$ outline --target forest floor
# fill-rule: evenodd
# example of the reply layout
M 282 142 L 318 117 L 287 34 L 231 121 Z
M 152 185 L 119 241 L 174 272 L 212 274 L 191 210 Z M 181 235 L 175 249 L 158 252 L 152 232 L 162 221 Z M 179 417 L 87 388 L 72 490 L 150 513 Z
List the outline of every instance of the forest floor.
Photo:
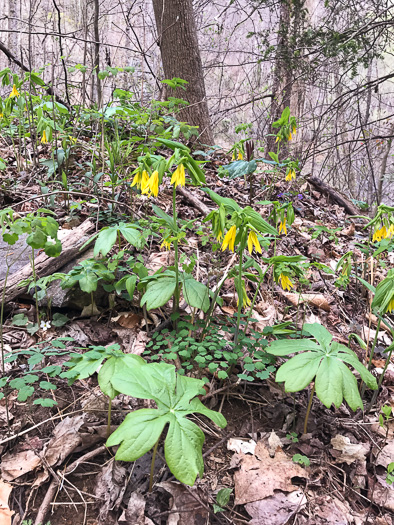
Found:
M 211 374 L 203 404 L 225 415 L 228 425 L 222 430 L 201 416 L 197 419 L 206 436 L 203 450 L 205 474 L 191 487 L 176 482 L 165 464 L 162 442 L 158 448 L 152 493 L 148 491 L 151 452 L 131 464 L 114 460 L 115 447 L 106 448 L 108 398 L 101 393 L 95 374 L 70 386 L 64 378 L 46 376 L 34 385 L 34 393 L 21 402 L 18 389 L 10 390 L 0 403 L 0 517 L 13 513 L 12 524 L 31 523 L 108 525 L 141 524 L 169 525 L 236 524 L 360 524 L 394 525 L 394 486 L 386 482 L 388 464 L 394 460 L 394 417 L 382 418 L 381 406 L 394 407 L 394 363 L 389 364 L 375 404 L 369 410 L 353 412 L 344 404 L 328 409 L 314 396 L 306 435 L 303 429 L 310 391 L 287 394 L 272 372 L 267 379 L 250 381 L 237 377 L 242 370 L 236 365 L 227 381 Z M 6 364 L 7 375 L 15 380 L 35 371 L 28 359 L 41 348 L 45 365 L 62 365 L 69 352 L 83 352 L 82 348 L 119 344 L 124 351 L 142 355 L 154 332 L 159 334 L 172 313 L 169 305 L 145 315 L 139 305 L 118 299 L 109 304 L 96 296 L 97 311 L 69 304 L 52 307 L 51 312 L 68 316 L 64 326 L 50 325 L 31 335 L 25 327 L 12 322 L 24 316 L 33 323 L 36 313 L 33 296 L 22 292 L 7 304 L 3 333 L 5 349 L 17 357 Z M 286 292 L 268 278 L 260 290 L 252 316 L 251 328 L 271 341 L 274 326 L 281 322 L 300 329 L 304 322 L 321 322 L 333 335 L 335 340 L 349 346 L 365 364 L 366 352 L 350 334 L 355 333 L 371 345 L 376 335 L 377 344 L 371 370 L 378 379 L 386 358 L 384 351 L 391 343 L 390 331 L 383 326 L 376 334 L 377 319 L 371 312 L 368 290 L 352 279 L 346 289 L 334 286 L 334 279 L 315 267 L 310 269 L 308 289 Z M 254 177 L 254 202 L 265 199 L 293 202 L 296 219 L 287 233 L 279 238 L 276 248 L 278 255 L 300 255 L 331 267 L 351 249 L 355 263 L 368 265 L 357 244 L 366 238 L 365 220 L 347 217 L 346 211 L 307 181 L 270 184 L 269 193 L 263 183 L 264 173 Z M 48 206 L 49 198 L 29 199 L 40 192 L 35 172 L 28 173 L 15 191 L 3 193 L 4 204 L 21 214 Z M 89 219 L 99 228 L 106 219 L 99 206 L 86 202 L 70 216 L 62 199 L 55 198 L 53 209 L 65 235 Z M 223 197 L 231 197 L 241 206 L 248 205 L 249 186 L 242 178 L 229 181 L 216 177 L 218 160 L 207 166 L 207 185 Z M 198 251 L 198 280 L 205 282 L 217 263 L 217 254 L 197 234 L 181 249 L 186 257 Z M 223 306 L 215 309 L 213 319 L 220 326 L 231 323 L 237 309 L 233 278 L 226 281 L 222 290 Z M 113 401 L 111 431 L 117 427 L 130 409 L 153 406 L 148 402 L 121 395 Z M 172 262 L 175 253 L 161 249 L 155 239 L 144 252 L 144 264 L 153 271 Z M 183 195 L 178 193 L 178 211 L 180 219 L 203 221 L 203 213 Z M 377 283 L 394 263 L 393 252 L 383 255 L 374 275 Z M 150 201 L 142 195 L 133 202 L 135 216 L 150 217 Z M 171 191 L 169 186 L 160 193 L 156 203 L 167 212 L 171 207 Z M 201 190 L 187 187 L 188 192 L 211 210 L 213 204 Z M 51 407 L 32 403 L 40 397 L 52 398 L 57 404 Z M 219 489 L 232 489 L 228 502 L 216 499 Z M 374 392 L 366 388 L 363 399 L 367 408 Z M 254 203 L 254 208 L 267 218 L 267 206 Z M 181 302 L 181 316 L 190 313 Z M 273 246 L 264 255 L 273 256 Z M 219 336 L 231 338 L 224 330 Z M 57 387 L 53 390 L 43 379 Z M 74 202 L 88 199 L 73 197 Z M 247 293 L 254 293 L 250 283 Z

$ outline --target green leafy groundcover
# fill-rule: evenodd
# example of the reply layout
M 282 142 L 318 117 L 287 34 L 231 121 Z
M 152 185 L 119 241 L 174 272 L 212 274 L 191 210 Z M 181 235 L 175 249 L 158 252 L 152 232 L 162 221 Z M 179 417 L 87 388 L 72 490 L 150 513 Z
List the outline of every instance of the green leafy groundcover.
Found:
M 193 485 L 198 475 L 202 476 L 204 469 L 202 450 L 205 437 L 201 429 L 185 416 L 198 413 L 206 416 L 223 429 L 227 423 L 223 415 L 217 412 L 207 409 L 196 396 L 202 393 L 203 380 L 177 375 L 174 365 L 162 363 L 153 363 L 141 367 L 131 368 L 126 366 L 111 379 L 112 385 L 116 391 L 138 398 L 155 400 L 158 409 L 141 409 L 127 415 L 123 422 L 107 441 L 108 446 L 120 445 L 115 457 L 117 460 L 134 461 L 153 448 L 160 437 L 166 425 L 169 425 L 165 441 L 165 459 L 171 471 L 178 480 L 189 485 Z

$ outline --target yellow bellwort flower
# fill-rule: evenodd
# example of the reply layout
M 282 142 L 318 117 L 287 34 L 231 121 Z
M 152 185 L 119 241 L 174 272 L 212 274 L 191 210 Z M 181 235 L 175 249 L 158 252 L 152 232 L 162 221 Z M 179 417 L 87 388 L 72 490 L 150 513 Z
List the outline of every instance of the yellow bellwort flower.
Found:
M 234 224 L 228 231 L 225 236 L 221 248 L 223 252 L 228 246 L 230 250 L 234 252 L 234 248 L 236 235 L 236 227 Z
M 232 157 L 232 161 L 235 161 L 236 158 L 235 153 L 236 152 L 233 152 Z
M 171 182 L 171 184 L 174 184 L 176 188 L 179 184 L 181 186 L 185 186 L 185 167 L 181 163 L 177 168 L 172 175 Z
M 13 84 L 13 88 L 9 96 L 9 98 L 12 98 L 20 96 L 19 92 L 18 92 L 15 84 Z
M 295 137 L 296 133 L 296 128 L 294 125 L 292 129 L 292 133 Z
M 164 239 L 161 245 L 160 244 L 160 248 L 161 248 L 165 247 L 164 248 L 169 251 L 171 247 L 171 242 L 170 242 L 165 239 Z
M 283 289 L 284 290 L 288 290 L 290 291 L 294 286 L 292 282 L 289 277 L 284 275 L 285 274 L 280 274 L 279 279 L 281 281 L 281 285 Z
M 278 232 L 280 233 L 278 234 L 285 233 L 283 234 L 287 235 L 286 220 L 286 216 L 283 221 L 284 222 L 280 222 Z
M 296 178 L 296 174 L 294 170 L 292 169 L 291 168 L 285 178 L 286 181 L 291 182 L 291 180 Z
M 376 230 L 373 236 L 373 242 L 377 241 L 380 242 L 380 241 L 388 236 L 387 230 L 385 226 L 382 226 L 380 229 Z
M 281 137 L 277 136 L 275 142 L 276 143 L 281 141 Z
M 43 144 L 47 144 L 48 142 L 46 134 L 46 130 L 44 130 L 42 135 L 41 142 Z
M 252 229 L 249 233 L 248 237 L 248 241 L 247 241 L 249 253 L 252 254 L 253 248 L 254 246 L 255 248 L 257 253 L 262 253 L 261 247 L 256 234 Z
M 0 113 L 0 118 L 3 118 L 4 117 L 3 113 Z
M 388 305 L 387 308 L 386 312 L 392 313 L 394 310 L 394 296 L 393 296 Z
M 153 196 L 156 197 L 158 196 L 159 188 L 159 174 L 157 170 L 155 170 L 149 179 L 148 184 L 150 190 Z
M 135 186 L 139 189 L 141 188 L 142 174 L 139 170 L 134 177 L 132 182 L 131 187 Z
M 216 238 L 217 238 L 217 241 L 220 242 L 223 238 L 223 233 L 220 229 L 219 231 Z
M 243 155 L 241 151 L 239 151 L 238 154 L 238 160 L 243 160 Z
M 291 130 L 288 137 L 288 141 L 291 141 L 292 139 L 292 135 Z
M 391 239 L 394 235 L 394 224 L 391 224 L 388 230 L 387 231 L 387 237 Z

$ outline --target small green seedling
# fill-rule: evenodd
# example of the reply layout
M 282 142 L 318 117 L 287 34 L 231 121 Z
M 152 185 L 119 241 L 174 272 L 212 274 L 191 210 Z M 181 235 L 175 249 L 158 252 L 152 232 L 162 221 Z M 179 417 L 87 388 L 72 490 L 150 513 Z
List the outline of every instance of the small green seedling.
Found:
M 216 502 L 213 506 L 214 513 L 222 512 L 226 509 L 222 508 L 229 504 L 230 497 L 233 491 L 233 489 L 226 487 L 227 488 L 220 489 L 217 494 L 216 498 Z
M 394 462 L 392 462 L 387 466 L 387 470 L 386 483 L 390 485 L 394 483 Z
M 296 463 L 301 464 L 299 465 L 304 466 L 306 467 L 310 466 L 310 461 L 308 457 L 304 455 L 299 454 L 295 454 L 292 458 L 293 462 Z
M 298 443 L 299 441 L 299 440 L 296 433 L 295 432 L 291 432 L 286 435 L 286 438 L 292 441 L 292 443 Z

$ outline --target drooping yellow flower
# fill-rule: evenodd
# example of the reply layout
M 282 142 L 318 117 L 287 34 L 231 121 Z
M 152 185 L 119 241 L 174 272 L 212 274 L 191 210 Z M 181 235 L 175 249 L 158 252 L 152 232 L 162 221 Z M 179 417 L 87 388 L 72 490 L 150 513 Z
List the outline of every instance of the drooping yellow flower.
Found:
M 0 118 L 3 118 L 4 117 L 3 113 L 0 113 Z
M 242 305 L 245 306 L 249 306 L 251 305 L 251 301 L 247 294 L 245 286 L 245 285 L 243 282 L 242 289 Z M 239 303 L 239 297 L 237 300 L 237 307 Z
M 279 230 L 279 234 L 283 233 L 282 232 L 286 235 L 287 235 L 286 220 L 286 216 L 283 221 L 284 222 L 280 222 L 278 232 Z
M 388 230 L 387 231 L 387 237 L 391 239 L 393 237 L 394 233 L 394 224 L 391 224 Z
M 235 161 L 236 157 L 235 154 L 235 150 L 232 155 L 232 161 Z
M 10 93 L 9 98 L 12 98 L 20 96 L 19 92 L 18 92 L 15 84 L 13 84 L 13 88 L 11 94 Z
M 373 242 L 377 241 L 379 242 L 383 239 L 387 237 L 388 237 L 388 232 L 384 224 L 380 229 L 376 230 L 373 236 Z
M 294 170 L 292 169 L 291 168 L 285 178 L 286 181 L 291 182 L 291 180 L 296 178 L 296 174 Z
M 281 281 L 281 285 L 283 289 L 284 290 L 288 290 L 290 291 L 294 286 L 292 282 L 289 277 L 283 274 L 280 274 L 279 279 Z
M 295 135 L 296 135 L 296 128 L 294 125 L 292 129 L 292 134 Z
M 157 170 L 155 170 L 152 174 L 148 181 L 148 185 L 151 192 L 153 196 L 157 197 L 158 196 L 159 188 L 159 174 Z
M 228 231 L 225 236 L 221 248 L 223 252 L 228 246 L 230 250 L 234 252 L 234 248 L 236 235 L 236 227 L 234 224 Z
M 136 185 L 138 190 L 142 188 L 142 186 L 146 187 L 146 183 L 149 179 L 149 175 L 144 169 L 141 173 L 139 170 L 135 176 L 134 177 L 131 186 L 132 187 Z
M 291 141 L 292 139 L 292 135 L 291 130 L 288 137 L 288 141 Z
M 166 240 L 165 238 L 160 246 L 160 248 L 161 248 L 165 247 L 164 248 L 169 251 L 171 247 L 171 242 Z
M 388 305 L 387 308 L 386 312 L 392 313 L 394 310 L 394 296 L 393 296 Z
M 216 238 L 218 239 L 216 240 L 220 242 L 222 240 L 223 236 L 223 233 L 220 229 L 219 231 Z
M 276 143 L 281 141 L 281 137 L 277 136 L 275 142 Z
M 254 246 L 255 248 L 257 253 L 262 253 L 261 247 L 258 239 L 256 234 L 252 229 L 249 233 L 248 237 L 248 241 L 247 241 L 249 253 L 252 254 L 253 248 Z
M 239 151 L 238 154 L 238 160 L 243 160 L 243 155 L 241 151 Z
M 41 140 L 41 143 L 44 144 L 48 143 L 47 137 L 46 134 L 46 130 L 44 129 Z
M 176 188 L 178 185 L 183 186 L 185 186 L 185 167 L 181 164 L 180 164 L 172 175 L 171 182 L 171 184 L 174 184 Z

